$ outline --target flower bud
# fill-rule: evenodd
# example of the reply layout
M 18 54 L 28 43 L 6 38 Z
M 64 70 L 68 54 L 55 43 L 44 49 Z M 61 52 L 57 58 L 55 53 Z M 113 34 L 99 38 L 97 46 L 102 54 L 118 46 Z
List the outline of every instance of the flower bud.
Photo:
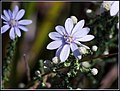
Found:
M 79 47 L 79 50 L 81 54 L 85 54 L 88 53 L 87 49 L 84 47 Z
M 56 72 L 56 70 L 57 69 L 53 68 L 53 72 Z
M 56 56 L 52 58 L 52 62 L 55 64 L 57 64 L 59 61 L 58 57 Z
M 79 60 L 83 58 L 82 57 L 80 54 L 78 57 Z
M 95 51 L 97 51 L 98 48 L 95 44 L 93 47 L 92 45 L 92 50 Z
M 98 70 L 96 68 L 92 68 L 94 69 L 91 69 L 91 73 L 94 75 L 97 75 L 98 74 Z
M 110 40 L 113 36 L 111 33 L 109 36 Z
M 89 68 L 85 68 L 83 65 L 80 69 L 81 72 L 89 72 Z
M 70 63 L 68 62 L 64 62 L 64 66 L 67 67 L 71 66 L 70 65 Z
M 91 9 L 87 9 L 86 12 L 87 13 L 92 13 L 92 10 Z
M 109 51 L 107 50 L 106 51 L 105 50 L 103 54 L 105 55 L 108 55 L 109 53 Z
M 104 2 L 102 3 L 103 9 L 104 7 L 107 11 L 110 10 L 111 4 L 110 2 Z
M 48 66 L 44 66 L 45 70 L 47 67 Z
M 46 85 L 43 81 L 42 83 L 42 87 L 46 87 Z
M 78 20 L 75 16 L 71 16 L 71 18 L 73 22 L 73 24 L 76 24 Z
M 82 66 L 85 66 L 83 67 L 87 68 L 91 67 L 90 63 L 86 61 L 87 62 L 82 62 Z
M 36 75 L 40 77 L 41 75 L 40 71 L 38 69 L 35 73 Z
M 72 76 L 71 75 L 71 73 L 67 73 L 68 77 Z

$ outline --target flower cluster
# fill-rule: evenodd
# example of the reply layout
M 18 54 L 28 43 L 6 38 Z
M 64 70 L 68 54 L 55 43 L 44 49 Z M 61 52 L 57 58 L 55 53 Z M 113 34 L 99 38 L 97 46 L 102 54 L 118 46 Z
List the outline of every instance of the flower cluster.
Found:
M 74 27 L 74 23 L 72 19 L 71 18 L 67 18 L 65 22 L 65 29 L 64 27 L 59 25 L 55 27 L 56 31 L 57 32 L 53 32 L 49 33 L 49 37 L 53 40 L 54 40 L 54 41 L 48 44 L 47 49 L 51 50 L 56 49 L 57 49 L 56 54 L 56 56 L 62 61 L 60 62 L 65 62 L 63 61 L 67 60 L 68 57 L 70 53 L 70 49 L 71 49 L 73 53 L 76 58 L 81 59 L 81 54 L 79 50 L 77 45 L 82 46 L 88 49 L 91 49 L 87 46 L 82 44 L 81 42 L 86 42 L 91 40 L 95 38 L 94 37 L 93 35 L 86 35 L 89 33 L 90 29 L 90 28 L 87 27 L 83 28 L 83 27 L 85 23 L 85 21 L 83 20 L 79 21 Z
M 3 11 L 4 15 L 1 15 L 1 18 L 5 21 L 2 23 L 6 24 L 2 27 L 1 28 L 1 34 L 4 33 L 9 29 L 10 29 L 9 35 L 10 37 L 10 39 L 14 40 L 16 36 L 21 37 L 21 33 L 20 29 L 26 32 L 27 31 L 29 30 L 23 25 L 28 25 L 32 23 L 32 20 L 25 20 L 27 19 L 23 20 L 19 20 L 24 16 L 25 12 L 25 10 L 23 9 L 19 10 L 18 6 L 15 6 L 14 11 L 13 9 L 13 13 L 11 10 L 6 11 L 8 10 L 5 10 Z
M 107 10 L 110 10 L 110 14 L 111 16 L 115 16 L 119 11 L 119 1 L 103 1 L 102 6 L 104 8 Z
M 102 11 L 103 13 L 104 9 L 108 11 L 109 9 L 110 11 L 110 15 L 113 16 L 118 15 L 118 18 L 119 16 L 119 1 L 103 1 L 103 2 L 100 9 L 101 9 L 101 13 Z M 119 18 L 118 19 L 117 27 L 119 30 Z

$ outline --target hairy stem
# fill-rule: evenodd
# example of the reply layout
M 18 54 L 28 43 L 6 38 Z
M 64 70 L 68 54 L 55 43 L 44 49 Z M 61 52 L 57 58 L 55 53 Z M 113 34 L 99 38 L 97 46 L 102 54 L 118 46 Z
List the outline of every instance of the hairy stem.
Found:
M 5 59 L 5 62 L 3 68 L 3 75 L 2 82 L 3 80 L 2 84 L 2 88 L 8 88 L 9 87 L 10 77 L 11 73 L 12 65 L 14 59 L 15 49 L 16 49 L 17 37 L 15 40 L 11 40 L 9 43 L 7 50 L 7 55 Z

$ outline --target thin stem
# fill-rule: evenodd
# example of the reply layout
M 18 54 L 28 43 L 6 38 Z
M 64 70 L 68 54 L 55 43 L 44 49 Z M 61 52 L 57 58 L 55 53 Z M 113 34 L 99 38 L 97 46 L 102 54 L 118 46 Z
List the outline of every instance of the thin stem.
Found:
M 81 59 L 81 62 L 85 61 L 89 61 L 99 58 L 105 58 L 113 56 L 118 55 L 118 53 L 114 53 L 106 55 L 101 55 L 94 57 L 90 57 L 92 56 L 85 58 Z
M 83 62 L 85 61 L 89 61 L 99 58 L 104 58 L 112 56 L 118 55 L 118 53 L 114 53 L 112 54 L 105 55 L 101 55 L 94 57 L 90 57 L 84 58 L 79 61 Z M 67 68 L 68 69 L 70 68 L 68 67 L 63 68 L 65 67 L 60 67 L 62 68 L 58 68 L 57 71 L 60 71 Z M 44 76 L 51 73 L 52 72 L 48 72 L 42 75 L 43 76 Z
M 12 68 L 12 64 L 14 59 L 15 49 L 16 49 L 17 37 L 15 40 L 11 40 L 9 43 L 7 50 L 7 56 L 5 60 L 6 63 L 4 63 L 3 70 L 3 77 L 2 80 L 3 78 L 2 82 L 3 80 L 2 84 L 2 88 L 8 88 L 10 84 L 10 77 Z

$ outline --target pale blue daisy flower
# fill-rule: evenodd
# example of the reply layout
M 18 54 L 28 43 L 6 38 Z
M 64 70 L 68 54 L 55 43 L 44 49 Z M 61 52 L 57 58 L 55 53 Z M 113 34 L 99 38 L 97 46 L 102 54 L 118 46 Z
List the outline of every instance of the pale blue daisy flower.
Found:
M 118 15 L 118 20 L 117 27 L 119 30 L 119 1 L 103 1 L 103 2 L 100 8 L 100 12 L 102 13 L 106 10 L 104 9 L 108 10 L 106 11 L 110 10 L 110 16 L 113 16 Z
M 24 16 L 25 12 L 25 10 L 23 9 L 19 10 L 18 6 L 15 6 L 14 11 L 13 9 L 13 13 L 11 10 L 6 11 L 8 10 L 5 10 L 3 11 L 4 15 L 1 15 L 1 18 L 5 21 L 2 23 L 6 24 L 2 27 L 1 28 L 1 34 L 6 32 L 6 31 L 10 29 L 9 35 L 10 37 L 10 39 L 14 40 L 15 38 L 15 37 L 19 36 L 17 37 L 21 37 L 21 33 L 20 29 L 26 32 L 27 31 L 29 30 L 23 25 L 28 25 L 32 23 L 32 20 L 25 20 L 27 19 L 23 20 L 19 20 Z
M 57 32 L 53 32 L 49 33 L 49 37 L 53 40 L 55 40 L 47 45 L 47 49 L 52 50 L 57 49 L 56 54 L 57 58 L 58 56 L 62 63 L 63 62 L 66 60 L 67 60 L 68 57 L 70 53 L 70 49 L 71 49 L 73 53 L 76 58 L 81 59 L 81 54 L 79 50 L 77 45 L 85 47 L 88 49 L 90 49 L 89 47 L 80 43 L 81 42 L 86 42 L 91 40 L 95 37 L 92 35 L 86 35 L 89 33 L 90 29 L 87 27 L 83 28 L 85 21 L 83 20 L 80 21 L 74 26 L 73 22 L 71 18 L 68 18 L 65 22 L 65 28 L 62 26 L 56 26 L 55 28 Z
M 101 4 L 101 9 L 102 9 L 110 10 L 110 14 L 111 16 L 115 16 L 119 11 L 119 1 L 103 1 L 102 6 Z M 103 10 L 103 11 L 104 11 L 105 10 Z

